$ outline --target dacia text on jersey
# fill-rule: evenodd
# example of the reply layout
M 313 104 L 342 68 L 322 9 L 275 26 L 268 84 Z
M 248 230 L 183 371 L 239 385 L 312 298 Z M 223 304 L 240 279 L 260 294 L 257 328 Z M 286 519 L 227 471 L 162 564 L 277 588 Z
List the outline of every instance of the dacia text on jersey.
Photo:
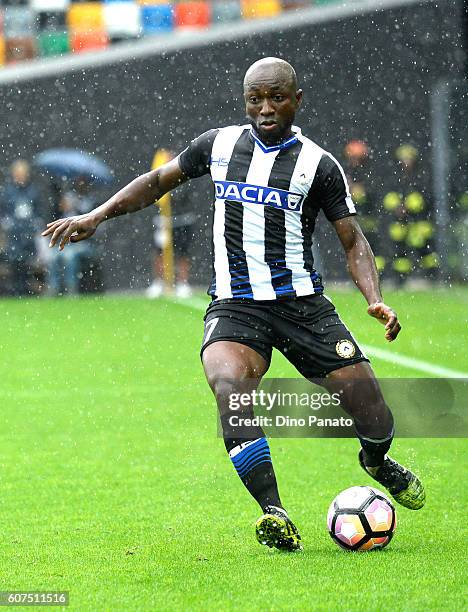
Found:
M 232 181 L 214 181 L 215 189 L 215 194 L 217 199 L 227 200 L 245 203 L 266 205 L 282 209 L 299 212 L 304 198 L 302 194 L 295 193 L 280 189 L 265 186 L 261 186 Z

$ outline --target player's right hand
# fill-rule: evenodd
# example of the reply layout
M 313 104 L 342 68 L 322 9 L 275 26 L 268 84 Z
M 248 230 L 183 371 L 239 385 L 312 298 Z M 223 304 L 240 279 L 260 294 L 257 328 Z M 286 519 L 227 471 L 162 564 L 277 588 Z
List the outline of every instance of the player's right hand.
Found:
M 94 215 L 87 213 L 85 214 L 59 219 L 47 224 L 47 228 L 42 232 L 42 236 L 47 236 L 51 235 L 49 247 L 54 247 L 59 240 L 59 249 L 63 250 L 68 241 L 72 243 L 90 238 L 95 232 L 99 222 Z

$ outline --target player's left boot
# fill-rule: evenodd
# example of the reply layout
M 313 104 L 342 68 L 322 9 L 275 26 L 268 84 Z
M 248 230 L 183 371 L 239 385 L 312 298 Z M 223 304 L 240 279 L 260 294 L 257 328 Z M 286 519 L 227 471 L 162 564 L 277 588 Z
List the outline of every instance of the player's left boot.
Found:
M 271 547 L 275 547 L 280 550 L 291 551 L 302 550 L 301 537 L 296 527 L 289 518 L 287 513 L 284 509 L 273 506 L 269 506 L 265 508 L 265 514 L 260 517 L 256 523 L 256 536 L 259 543 Z
M 395 500 L 400 504 L 407 508 L 415 510 L 424 507 L 426 497 L 424 486 L 418 477 L 413 473 L 386 455 L 383 465 L 376 468 L 365 466 L 363 459 L 363 452 L 361 448 L 359 455 L 359 462 L 364 471 L 380 484 L 384 486 Z

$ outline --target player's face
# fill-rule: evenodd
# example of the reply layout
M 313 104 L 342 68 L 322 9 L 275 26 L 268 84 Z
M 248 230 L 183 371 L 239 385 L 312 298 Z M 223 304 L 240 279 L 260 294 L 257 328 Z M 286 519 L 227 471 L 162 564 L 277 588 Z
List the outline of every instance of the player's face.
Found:
M 256 73 L 245 85 L 244 94 L 246 105 L 246 115 L 262 140 L 272 144 L 280 142 L 289 136 L 296 112 L 302 99 L 302 90 L 296 91 L 288 79 L 283 76 L 269 72 L 262 74 Z

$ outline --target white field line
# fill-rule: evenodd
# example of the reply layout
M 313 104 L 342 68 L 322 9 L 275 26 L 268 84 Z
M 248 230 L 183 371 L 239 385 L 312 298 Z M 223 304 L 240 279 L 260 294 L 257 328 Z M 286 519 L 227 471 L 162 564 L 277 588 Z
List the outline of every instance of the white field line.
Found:
M 437 376 L 445 378 L 468 378 L 468 373 L 430 363 L 425 361 L 395 353 L 389 350 L 376 347 L 364 344 L 360 344 L 361 348 L 370 355 L 385 361 Z
M 387 362 L 406 367 L 428 374 L 446 378 L 468 378 L 468 373 L 437 365 L 421 360 L 396 353 L 390 350 L 376 347 L 370 345 L 360 344 L 361 348 L 369 355 Z M 196 310 L 206 310 L 208 304 L 203 298 L 193 298 L 189 300 L 171 300 L 176 303 Z

